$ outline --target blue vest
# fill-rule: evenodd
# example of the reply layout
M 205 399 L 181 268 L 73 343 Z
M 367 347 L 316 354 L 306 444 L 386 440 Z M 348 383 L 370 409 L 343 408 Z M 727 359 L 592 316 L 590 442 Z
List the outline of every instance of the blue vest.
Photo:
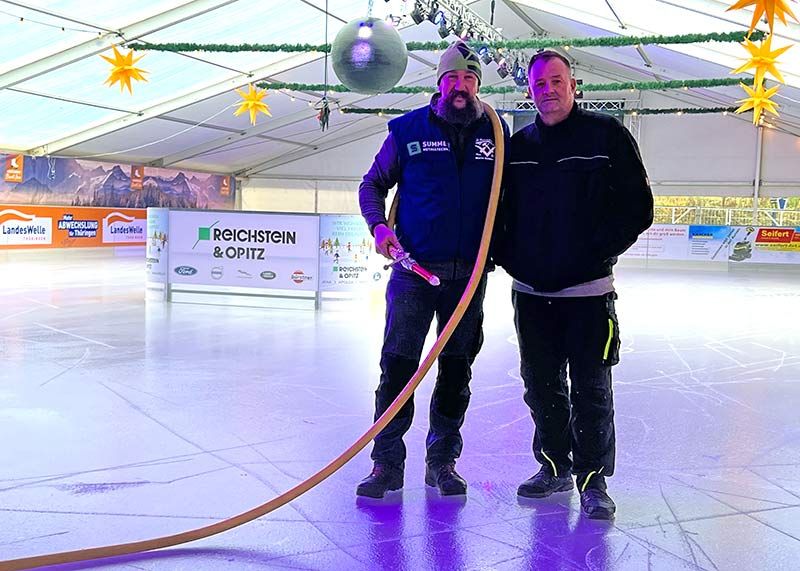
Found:
M 410 112 L 389 122 L 389 130 L 396 142 L 400 169 L 398 184 L 399 202 L 396 223 L 396 233 L 405 250 L 421 262 L 446 262 L 458 259 L 471 261 L 476 258 L 486 214 L 494 166 L 495 148 L 491 124 L 488 120 L 481 120 L 478 128 L 472 136 L 465 141 L 463 163 L 461 170 L 446 133 L 429 118 L 430 107 L 426 106 Z

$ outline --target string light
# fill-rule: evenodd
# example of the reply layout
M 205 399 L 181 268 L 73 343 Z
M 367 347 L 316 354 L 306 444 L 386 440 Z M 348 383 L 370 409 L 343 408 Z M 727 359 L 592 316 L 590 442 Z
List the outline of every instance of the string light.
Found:
M 42 26 L 58 29 L 63 32 L 68 30 L 78 32 L 94 34 L 95 30 L 84 29 L 80 28 L 73 28 L 57 24 L 53 24 L 38 20 L 23 17 L 1 10 L 0 9 L 0 14 L 2 14 L 16 18 L 18 17 L 18 21 L 20 24 L 28 22 L 41 25 Z M 101 36 L 103 32 L 96 32 Z

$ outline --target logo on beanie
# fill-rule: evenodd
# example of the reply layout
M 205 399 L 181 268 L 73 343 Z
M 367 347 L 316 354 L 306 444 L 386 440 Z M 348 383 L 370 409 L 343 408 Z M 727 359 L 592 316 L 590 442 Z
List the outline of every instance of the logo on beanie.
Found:
M 476 149 L 475 158 L 478 160 L 494 160 L 495 152 L 495 143 L 490 139 L 486 139 L 478 138 L 475 143 L 475 151 Z

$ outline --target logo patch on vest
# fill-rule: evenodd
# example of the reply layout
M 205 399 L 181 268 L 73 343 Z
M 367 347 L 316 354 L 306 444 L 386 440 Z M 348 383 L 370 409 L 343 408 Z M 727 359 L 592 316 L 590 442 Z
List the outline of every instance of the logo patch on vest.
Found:
M 450 152 L 450 145 L 448 141 L 444 140 L 436 140 L 432 141 L 422 141 L 422 152 Z
M 478 138 L 475 143 L 475 159 L 480 160 L 488 160 L 493 161 L 495 156 L 495 143 L 490 139 L 486 139 Z
M 409 156 L 413 156 L 422 152 L 420 143 L 418 141 L 414 141 L 407 144 L 407 151 L 408 149 Z

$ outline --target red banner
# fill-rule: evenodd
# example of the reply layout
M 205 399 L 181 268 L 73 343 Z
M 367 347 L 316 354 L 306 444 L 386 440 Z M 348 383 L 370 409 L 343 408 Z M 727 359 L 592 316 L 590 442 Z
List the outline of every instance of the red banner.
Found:
M 131 165 L 131 171 L 130 180 L 131 178 L 130 187 L 130 191 L 139 191 L 143 189 L 144 177 L 144 171 L 145 167 L 140 165 Z
M 11 155 L 6 157 L 5 175 L 4 178 L 5 182 L 18 183 L 23 182 L 24 155 L 18 154 L 20 155 Z
M 129 209 L 72 207 L 56 206 L 0 205 L 0 249 L 21 248 L 49 248 L 104 247 L 130 245 L 135 246 L 144 245 L 146 240 L 146 209 Z

